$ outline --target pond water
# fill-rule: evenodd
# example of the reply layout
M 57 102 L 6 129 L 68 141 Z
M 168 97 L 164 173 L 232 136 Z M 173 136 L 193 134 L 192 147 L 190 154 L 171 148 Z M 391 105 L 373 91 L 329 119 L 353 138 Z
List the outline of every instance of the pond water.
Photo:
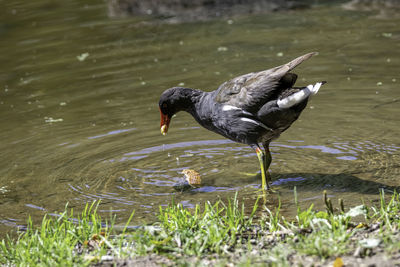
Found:
M 202 128 L 187 113 L 180 113 L 173 119 L 167 136 L 160 135 L 158 103 L 159 96 L 167 88 L 179 85 L 213 91 L 223 82 L 238 75 L 277 66 L 307 52 L 318 51 L 319 55 L 302 64 L 296 71 L 299 75 L 297 86 L 324 80 L 329 81 L 312 100 L 297 122 L 271 145 L 273 160 L 271 167 L 274 192 L 268 195 L 266 205 L 272 209 L 281 201 L 283 212 L 289 216 L 294 212 L 293 188 L 297 188 L 299 202 L 306 207 L 311 203 L 322 209 L 322 191 L 327 190 L 335 205 L 338 198 L 343 198 L 345 205 L 355 205 L 363 199 L 374 202 L 379 196 L 379 187 L 389 192 L 399 187 L 400 161 L 400 34 L 398 18 L 377 18 L 374 13 L 346 11 L 339 6 L 321 6 L 305 10 L 175 25 L 157 23 L 141 18 L 109 19 L 104 2 L 90 1 L 5 1 L 1 1 L 0 42 L 0 140 L 0 235 L 26 223 L 28 215 L 37 221 L 46 213 L 63 211 L 66 202 L 77 211 L 93 200 L 101 200 L 100 210 L 106 218 L 110 212 L 117 215 L 117 221 L 123 223 L 135 209 L 134 224 L 153 221 L 160 205 L 166 205 L 173 200 L 189 207 L 201 202 L 234 197 L 236 191 L 248 206 L 253 205 L 261 182 L 257 157 L 250 147 L 232 142 Z M 183 179 L 182 169 L 195 169 L 202 175 L 203 187 L 187 192 L 176 192 L 172 186 Z

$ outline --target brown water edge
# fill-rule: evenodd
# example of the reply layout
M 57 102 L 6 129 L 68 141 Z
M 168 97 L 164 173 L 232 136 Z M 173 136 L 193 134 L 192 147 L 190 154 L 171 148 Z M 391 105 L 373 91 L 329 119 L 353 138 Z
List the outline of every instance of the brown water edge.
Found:
M 145 24 L 138 19 L 111 19 L 107 17 L 105 6 L 94 1 L 83 4 L 78 1 L 49 4 L 43 0 L 32 3 L 13 1 L 3 3 L 1 28 L 0 60 L 7 63 L 0 66 L 0 208 L 0 231 L 2 235 L 25 223 L 29 215 L 38 223 L 44 214 L 63 210 L 66 203 L 78 213 L 88 201 L 101 200 L 101 212 L 107 217 L 111 212 L 117 215 L 118 223 L 124 223 L 132 211 L 136 210 L 133 225 L 154 221 L 159 205 L 167 205 L 172 199 L 188 207 L 207 201 L 232 198 L 237 190 L 248 208 L 253 207 L 260 181 L 256 156 L 249 147 L 228 141 L 199 127 L 188 114 L 180 113 L 173 119 L 168 137 L 161 136 L 159 131 L 158 96 L 168 87 L 179 85 L 212 90 L 224 81 L 240 74 L 276 66 L 306 52 L 319 51 L 319 55 L 298 68 L 299 86 L 322 80 L 329 81 L 312 100 L 298 121 L 271 146 L 273 160 L 271 168 L 275 191 L 266 200 L 271 210 L 277 205 L 279 196 L 284 214 L 291 216 L 295 210 L 293 188 L 297 188 L 299 202 L 305 207 L 312 203 L 323 210 L 322 193 L 325 188 L 335 204 L 342 197 L 346 205 L 361 203 L 361 199 L 377 201 L 380 186 L 390 192 L 399 186 L 400 138 L 398 78 L 399 60 L 399 22 L 397 18 L 378 19 L 368 12 L 345 11 L 338 7 L 320 7 L 309 10 L 235 18 L 230 22 L 225 20 L 177 25 Z M 176 192 L 172 186 L 184 177 L 180 173 L 185 168 L 194 169 L 202 175 L 205 186 L 187 193 Z

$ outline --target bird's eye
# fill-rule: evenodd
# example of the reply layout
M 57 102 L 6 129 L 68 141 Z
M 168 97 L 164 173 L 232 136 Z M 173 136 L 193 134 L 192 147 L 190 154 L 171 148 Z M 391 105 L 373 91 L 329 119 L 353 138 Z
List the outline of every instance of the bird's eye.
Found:
M 166 114 L 168 113 L 168 107 L 167 103 L 164 103 L 160 105 L 160 108 L 163 113 Z

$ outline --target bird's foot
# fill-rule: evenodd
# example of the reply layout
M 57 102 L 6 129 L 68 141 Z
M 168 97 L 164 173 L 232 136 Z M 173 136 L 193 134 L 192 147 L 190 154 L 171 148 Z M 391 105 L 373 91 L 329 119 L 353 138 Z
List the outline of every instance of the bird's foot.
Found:
M 277 193 L 278 191 L 277 190 L 272 188 L 273 187 L 269 187 L 268 191 L 271 193 Z
M 258 191 L 267 192 L 273 192 L 274 190 L 269 186 L 265 187 L 261 186 L 258 190 Z
M 262 186 L 256 191 L 261 192 L 271 193 L 275 193 L 279 192 L 275 189 L 274 189 L 269 185 L 263 188 Z

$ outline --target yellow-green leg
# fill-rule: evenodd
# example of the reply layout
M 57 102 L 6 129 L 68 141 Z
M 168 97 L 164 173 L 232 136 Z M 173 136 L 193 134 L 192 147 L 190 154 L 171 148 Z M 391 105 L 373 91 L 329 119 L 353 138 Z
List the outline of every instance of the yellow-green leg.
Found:
M 259 160 L 261 172 L 262 180 L 262 188 L 263 190 L 267 190 L 269 189 L 269 185 L 266 180 L 266 174 L 265 165 L 266 161 L 264 152 L 257 146 L 255 149 L 257 156 Z

